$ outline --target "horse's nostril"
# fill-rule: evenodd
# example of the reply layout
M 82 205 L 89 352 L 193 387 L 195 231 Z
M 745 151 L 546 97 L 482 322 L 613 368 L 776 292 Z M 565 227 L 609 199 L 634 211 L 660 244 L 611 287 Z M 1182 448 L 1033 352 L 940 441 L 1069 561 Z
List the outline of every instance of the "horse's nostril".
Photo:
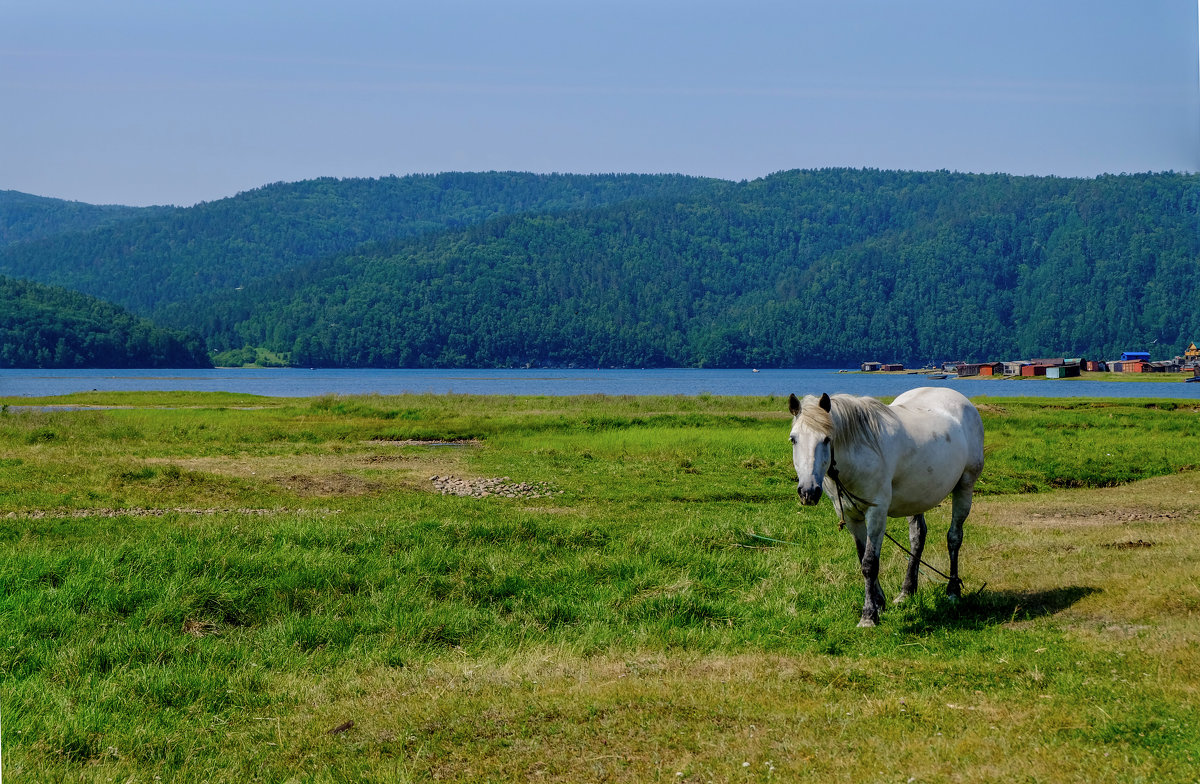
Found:
M 801 501 L 805 505 L 814 505 L 818 503 L 821 497 L 822 491 L 821 487 L 813 488 L 805 488 L 799 487 L 797 491 Z

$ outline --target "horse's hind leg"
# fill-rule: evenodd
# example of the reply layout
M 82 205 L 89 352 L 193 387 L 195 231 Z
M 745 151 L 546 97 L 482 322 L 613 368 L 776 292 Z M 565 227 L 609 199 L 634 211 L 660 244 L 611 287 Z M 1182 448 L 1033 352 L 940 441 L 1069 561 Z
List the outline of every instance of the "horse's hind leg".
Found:
M 907 570 L 899 593 L 894 602 L 898 603 L 902 602 L 917 591 L 919 567 L 927 534 L 927 527 L 923 513 L 909 517 L 909 537 L 911 554 Z
M 952 492 L 952 515 L 950 527 L 947 533 L 947 541 L 950 565 L 950 575 L 946 594 L 954 599 L 961 598 L 961 581 L 958 570 L 959 551 L 963 538 L 963 524 L 970 512 L 972 505 L 973 488 L 977 477 L 965 474 Z

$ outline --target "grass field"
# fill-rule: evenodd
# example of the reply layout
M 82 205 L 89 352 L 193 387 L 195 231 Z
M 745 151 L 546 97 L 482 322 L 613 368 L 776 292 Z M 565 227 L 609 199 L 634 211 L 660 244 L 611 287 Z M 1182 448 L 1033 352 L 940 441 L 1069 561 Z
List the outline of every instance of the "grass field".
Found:
M 4 775 L 11 781 L 432 781 L 1194 782 L 1200 768 L 1200 487 L 1200 407 L 1182 401 L 979 398 L 987 432 L 987 461 L 961 556 L 966 599 L 953 606 L 931 580 L 909 604 L 888 608 L 878 629 L 856 628 L 863 591 L 850 536 L 838 530 L 829 502 L 807 509 L 796 502 L 783 399 L 711 397 L 330 397 L 302 400 L 201 393 L 88 393 L 50 400 L 0 399 L 0 692 Z M 943 568 L 948 504 L 930 513 L 929 561 Z M 880 573 L 889 598 L 898 590 L 905 555 L 888 545 Z

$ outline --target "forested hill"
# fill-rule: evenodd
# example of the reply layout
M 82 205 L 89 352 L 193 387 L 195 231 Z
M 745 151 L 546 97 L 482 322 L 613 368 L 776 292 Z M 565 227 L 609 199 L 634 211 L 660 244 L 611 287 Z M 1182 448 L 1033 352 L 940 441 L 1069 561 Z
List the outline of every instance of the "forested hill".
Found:
M 1200 335 L 1193 295 L 1200 287 L 1200 177 L 1171 174 L 1127 175 L 1080 179 L 834 169 L 786 172 L 742 183 L 680 177 L 465 174 L 373 180 L 323 180 L 272 186 L 218 202 L 0 251 L 0 272 L 62 282 L 196 330 L 218 349 L 252 345 L 290 354 L 295 364 L 321 366 L 516 366 L 539 363 L 590 366 L 847 366 L 866 359 L 918 362 L 1062 355 L 1109 357 L 1134 348 L 1171 356 Z
M 73 291 L 0 276 L 0 367 L 80 368 L 84 367 L 117 368 L 134 367 L 183 368 L 211 366 L 202 340 L 195 336 L 160 328 L 113 305 Z
M 338 180 L 331 178 L 270 185 L 224 199 L 126 221 L 94 231 L 67 233 L 0 251 L 0 273 L 66 286 L 122 305 L 139 313 L 181 324 L 192 323 L 189 314 L 207 310 L 209 302 L 263 277 L 282 273 L 309 261 L 351 251 L 367 243 L 421 235 L 474 224 L 498 215 L 523 212 L 544 213 L 592 207 L 631 199 L 689 194 L 721 187 L 722 181 L 667 175 L 545 175 L 498 172 Z
M 0 190 L 0 248 L 22 242 L 41 239 L 70 232 L 89 231 L 139 216 L 160 215 L 168 209 L 164 207 L 141 208 L 120 206 L 103 206 L 36 196 L 9 190 Z
M 1135 347 L 1169 357 L 1200 335 L 1193 294 L 1198 288 L 1200 178 L 1171 175 L 1105 177 L 1093 180 L 833 170 L 785 173 L 739 185 L 716 197 L 644 201 L 558 215 L 515 216 L 312 265 L 280 279 L 252 286 L 215 321 L 231 327 L 215 339 L 291 350 L 294 363 L 314 365 L 459 366 L 558 364 L 638 366 L 848 366 L 864 359 L 918 361 L 1056 356 L 1111 357 Z

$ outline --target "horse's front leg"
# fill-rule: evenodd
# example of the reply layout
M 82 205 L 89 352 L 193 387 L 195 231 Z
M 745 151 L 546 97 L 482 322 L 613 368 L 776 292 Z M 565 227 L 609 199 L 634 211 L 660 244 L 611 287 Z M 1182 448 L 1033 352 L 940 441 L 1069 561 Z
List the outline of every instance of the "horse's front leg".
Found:
M 867 511 L 865 523 L 852 526 L 858 551 L 861 570 L 864 580 L 864 604 L 859 624 L 860 628 L 878 625 L 880 612 L 886 607 L 886 598 L 878 579 L 881 544 L 886 528 L 886 512 L 876 505 Z

